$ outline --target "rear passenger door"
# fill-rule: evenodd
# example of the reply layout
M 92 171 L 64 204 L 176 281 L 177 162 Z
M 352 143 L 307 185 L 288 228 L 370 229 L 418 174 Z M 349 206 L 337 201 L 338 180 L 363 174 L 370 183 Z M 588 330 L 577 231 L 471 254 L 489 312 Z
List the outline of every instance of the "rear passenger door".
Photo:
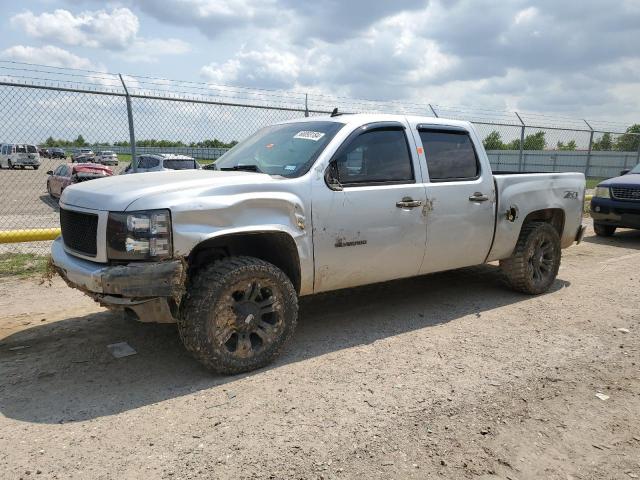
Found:
M 416 275 L 423 258 L 426 238 L 425 218 L 422 211 L 425 200 L 425 189 L 422 183 L 413 139 L 407 133 L 405 124 L 398 122 L 378 122 L 357 128 L 336 151 L 326 173 L 339 182 L 334 184 L 321 176 L 316 177 L 313 187 L 313 234 L 315 269 L 315 292 L 349 287 Z
M 476 134 L 461 127 L 416 124 L 418 147 L 422 147 L 427 166 L 423 169 L 429 207 L 427 214 L 427 243 L 426 252 L 420 273 L 426 273 L 479 264 L 483 263 L 489 252 L 493 238 L 495 215 L 495 188 L 492 174 L 486 160 L 478 156 L 485 153 L 476 149 L 472 138 Z

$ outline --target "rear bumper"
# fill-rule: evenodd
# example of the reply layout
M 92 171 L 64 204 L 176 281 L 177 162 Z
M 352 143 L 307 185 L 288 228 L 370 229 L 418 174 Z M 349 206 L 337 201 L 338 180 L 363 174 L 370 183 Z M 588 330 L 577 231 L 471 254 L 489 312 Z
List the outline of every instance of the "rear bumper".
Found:
M 618 227 L 640 229 L 640 201 L 625 201 L 595 197 L 591 200 L 590 209 L 591 216 L 596 223 Z
M 165 322 L 175 321 L 169 307 L 169 299 L 175 305 L 183 295 L 186 270 L 182 260 L 158 262 L 133 262 L 126 265 L 106 265 L 78 258 L 65 252 L 62 237 L 58 237 L 53 243 L 51 251 L 53 266 L 70 287 L 79 289 L 106 307 L 121 309 L 130 309 L 136 312 L 142 320 Z M 149 313 L 153 313 L 154 319 L 141 318 Z

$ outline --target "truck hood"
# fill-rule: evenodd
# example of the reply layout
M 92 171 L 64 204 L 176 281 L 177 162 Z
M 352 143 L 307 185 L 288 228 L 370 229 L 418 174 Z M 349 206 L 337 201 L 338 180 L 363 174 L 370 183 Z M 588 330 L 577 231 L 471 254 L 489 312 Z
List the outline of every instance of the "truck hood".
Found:
M 192 170 L 171 171 L 153 172 L 115 176 L 76 184 L 65 189 L 60 200 L 60 204 L 96 210 L 115 211 L 125 211 L 135 201 L 141 199 L 150 200 L 143 203 L 153 203 L 154 197 L 157 197 L 159 208 L 170 208 L 172 199 L 179 192 L 184 199 L 184 192 L 188 192 L 191 197 L 216 189 L 223 193 L 226 188 L 241 185 L 267 184 L 276 181 L 270 175 L 249 172 Z
M 616 185 L 617 186 L 629 186 L 631 185 L 640 186 L 640 174 L 627 174 L 625 175 L 608 179 L 600 183 L 599 186 L 608 186 L 608 187 Z

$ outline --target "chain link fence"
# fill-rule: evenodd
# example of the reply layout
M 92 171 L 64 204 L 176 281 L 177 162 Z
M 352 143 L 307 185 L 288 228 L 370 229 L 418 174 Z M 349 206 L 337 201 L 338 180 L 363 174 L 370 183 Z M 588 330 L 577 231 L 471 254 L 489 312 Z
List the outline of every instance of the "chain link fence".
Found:
M 477 109 L 467 109 L 430 104 L 385 103 L 314 94 L 262 90 L 140 77 L 114 75 L 102 72 L 82 71 L 0 61 L 0 141 L 3 145 L 0 157 L 0 255 L 14 252 L 48 254 L 50 241 L 12 243 L 53 236 L 58 225 L 57 186 L 52 185 L 49 172 L 58 172 L 81 147 L 97 151 L 114 151 L 118 156 L 118 164 L 111 167 L 115 175 L 121 173 L 131 161 L 132 154 L 171 153 L 191 156 L 204 164 L 213 162 L 234 144 L 260 128 L 280 121 L 330 113 L 336 106 L 343 112 L 379 112 L 461 119 L 473 122 L 483 140 L 493 168 L 498 171 L 537 172 L 579 171 L 592 178 L 617 176 L 621 170 L 633 167 L 640 160 L 640 135 L 619 124 Z M 29 165 L 29 144 L 40 148 L 39 166 Z

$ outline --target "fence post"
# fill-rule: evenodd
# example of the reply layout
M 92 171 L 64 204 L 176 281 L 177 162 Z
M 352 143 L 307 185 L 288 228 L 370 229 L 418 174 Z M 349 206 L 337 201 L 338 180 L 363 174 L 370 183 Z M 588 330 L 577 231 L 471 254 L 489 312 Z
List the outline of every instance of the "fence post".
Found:
M 590 131 L 590 136 L 588 150 L 587 160 L 585 170 L 585 177 L 588 178 L 590 173 L 591 166 L 592 152 L 593 141 L 594 135 L 594 131 L 590 124 L 585 120 L 583 120 L 584 122 L 588 127 Z
M 514 112 L 521 124 L 520 148 L 519 155 L 519 160 L 518 171 L 521 172 L 523 171 L 524 155 L 524 150 L 525 128 L 525 124 L 520 116 L 517 112 Z
M 128 90 L 121 74 L 119 74 L 120 79 L 124 89 L 126 97 L 126 102 L 128 118 L 129 132 L 130 136 L 131 158 L 132 171 L 135 173 L 137 172 L 136 152 L 136 146 L 132 108 L 130 96 Z
M 435 110 L 431 104 L 428 104 L 428 105 L 431 110 L 431 111 L 435 117 L 435 118 L 439 118 L 439 117 Z
M 639 142 L 638 143 L 638 148 L 636 160 L 636 164 L 639 164 L 640 162 L 640 134 L 636 134 L 636 138 L 637 137 Z
M 309 94 L 305 93 L 305 117 L 309 117 L 308 102 L 308 95 Z

